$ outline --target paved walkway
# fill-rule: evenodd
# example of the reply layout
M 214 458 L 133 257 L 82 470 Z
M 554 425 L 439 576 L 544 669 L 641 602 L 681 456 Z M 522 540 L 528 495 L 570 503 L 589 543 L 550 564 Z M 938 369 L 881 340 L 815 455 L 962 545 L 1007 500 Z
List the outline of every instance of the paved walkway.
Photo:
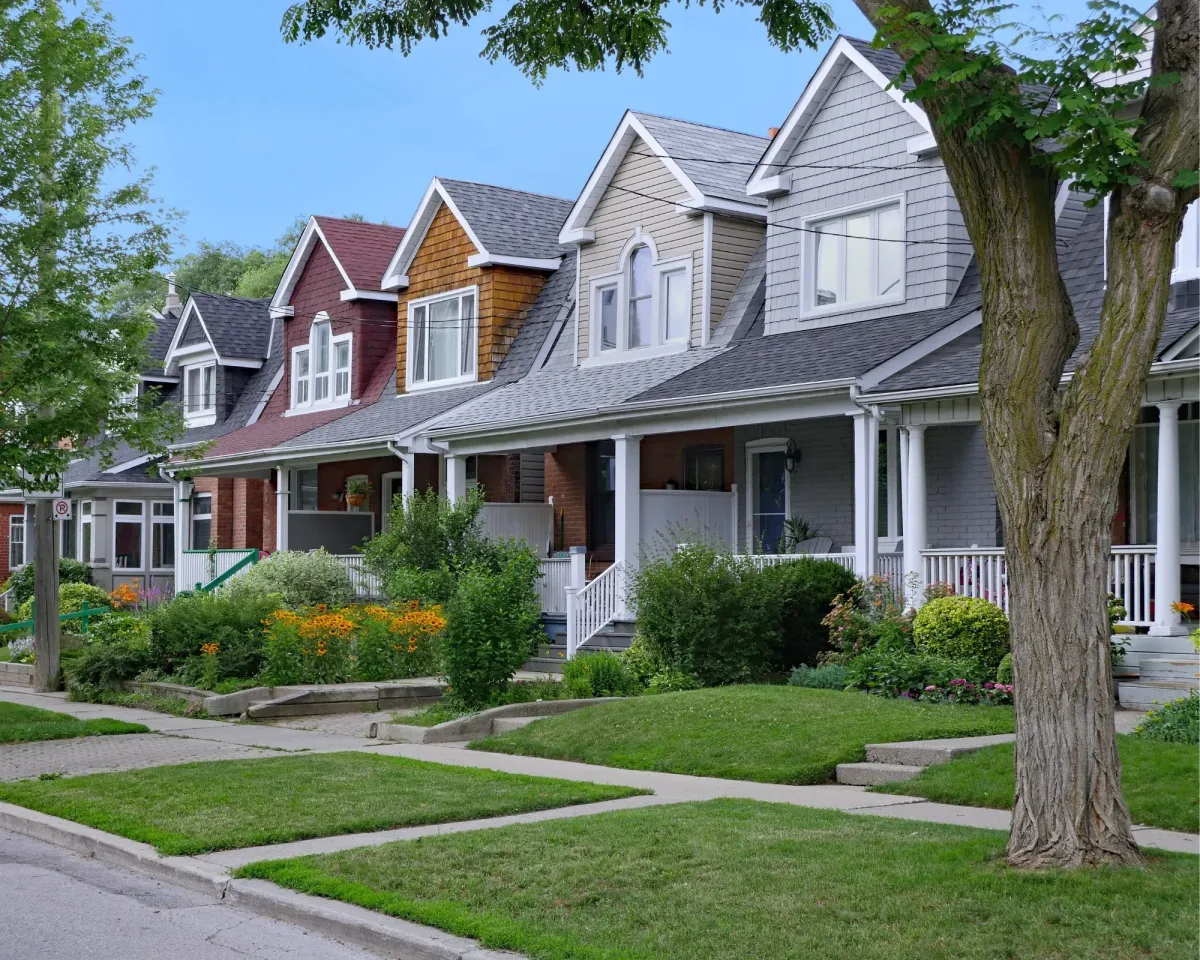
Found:
M 272 725 L 228 723 L 168 717 L 150 711 L 68 702 L 62 694 L 36 694 L 0 687 L 0 698 L 84 717 L 105 716 L 139 722 L 177 738 L 280 751 L 316 751 L 361 750 L 430 762 L 570 780 L 630 786 L 653 790 L 658 803 L 699 801 L 729 796 L 861 814 L 1007 830 L 1010 817 L 1008 811 L 933 803 L 919 798 L 865 792 L 864 788 L 839 785 L 793 786 L 604 767 L 572 762 L 466 750 L 447 744 L 386 744 L 315 730 L 296 730 Z M 1200 836 L 1140 827 L 1134 831 L 1139 843 L 1173 851 L 1200 853 Z M 338 843 L 338 838 L 294 844 L 297 853 L 319 851 L 317 844 Z M 475 823 L 481 828 L 501 825 L 498 817 Z M 86 749 L 105 738 L 86 738 L 80 742 Z M 445 831 L 445 824 L 423 829 L 430 834 Z M 372 842 L 364 835 L 359 835 L 352 846 Z M 304 843 L 315 845 L 303 850 Z

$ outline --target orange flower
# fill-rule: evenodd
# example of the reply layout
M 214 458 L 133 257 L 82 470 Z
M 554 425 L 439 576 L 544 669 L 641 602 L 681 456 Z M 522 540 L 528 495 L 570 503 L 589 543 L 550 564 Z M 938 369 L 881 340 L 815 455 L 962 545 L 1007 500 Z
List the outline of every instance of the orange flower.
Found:
M 214 656 L 220 651 L 220 644 L 217 642 L 209 642 L 201 645 L 200 652 L 206 656 Z
M 1192 613 L 1196 608 L 1190 603 L 1181 601 L 1170 604 L 1171 609 L 1177 614 L 1186 615 Z

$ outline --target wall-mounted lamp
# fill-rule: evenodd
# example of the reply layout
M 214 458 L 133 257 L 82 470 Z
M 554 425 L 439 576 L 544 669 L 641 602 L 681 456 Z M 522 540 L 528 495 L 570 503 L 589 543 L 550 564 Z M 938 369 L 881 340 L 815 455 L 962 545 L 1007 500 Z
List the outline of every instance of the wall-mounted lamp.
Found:
M 788 439 L 785 450 L 785 468 L 788 473 L 793 473 L 796 463 L 800 460 L 800 455 L 796 447 L 794 439 Z

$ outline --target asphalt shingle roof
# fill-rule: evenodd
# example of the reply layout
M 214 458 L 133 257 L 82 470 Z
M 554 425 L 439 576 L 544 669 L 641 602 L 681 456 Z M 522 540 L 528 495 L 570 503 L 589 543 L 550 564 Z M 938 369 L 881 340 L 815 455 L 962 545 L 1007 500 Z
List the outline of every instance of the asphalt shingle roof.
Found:
M 243 298 L 205 293 L 193 293 L 191 297 L 194 301 L 215 348 L 222 357 L 253 359 L 264 359 L 267 353 L 271 324 L 269 309 L 270 300 Z
M 770 142 L 768 138 L 651 114 L 635 112 L 636 116 L 661 146 L 705 195 L 765 207 L 767 202 L 764 198 L 752 197 L 746 194 L 746 181 Z
M 559 230 L 573 204 L 568 200 L 501 187 L 465 181 L 439 178 L 441 184 L 484 247 L 491 255 L 543 259 L 562 257 L 568 248 L 557 243 Z
M 379 290 L 385 270 L 405 233 L 406 228 L 324 216 L 314 216 L 316 221 L 338 261 L 349 276 L 357 290 Z
M 177 319 L 160 315 L 152 315 L 154 327 L 147 340 L 147 360 L 145 369 L 141 372 L 145 375 L 160 376 L 164 374 L 164 361 L 174 335 Z

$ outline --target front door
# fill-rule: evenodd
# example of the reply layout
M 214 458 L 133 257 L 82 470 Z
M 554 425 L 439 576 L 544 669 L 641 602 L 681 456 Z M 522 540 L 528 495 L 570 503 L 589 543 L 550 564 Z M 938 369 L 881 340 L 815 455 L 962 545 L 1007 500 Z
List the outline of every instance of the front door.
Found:
M 381 479 L 381 506 L 382 514 L 381 521 L 383 530 L 389 530 L 391 525 L 391 513 L 396 499 L 402 496 L 403 481 L 401 472 L 384 473 Z
M 588 551 L 598 560 L 611 562 L 615 555 L 615 443 L 611 440 L 588 443 L 587 473 Z
M 753 492 L 753 531 L 757 550 L 766 553 L 778 553 L 784 532 L 784 524 L 787 517 L 787 475 L 785 463 L 786 454 L 783 450 L 775 451 L 765 451 L 756 455 L 755 488 Z

